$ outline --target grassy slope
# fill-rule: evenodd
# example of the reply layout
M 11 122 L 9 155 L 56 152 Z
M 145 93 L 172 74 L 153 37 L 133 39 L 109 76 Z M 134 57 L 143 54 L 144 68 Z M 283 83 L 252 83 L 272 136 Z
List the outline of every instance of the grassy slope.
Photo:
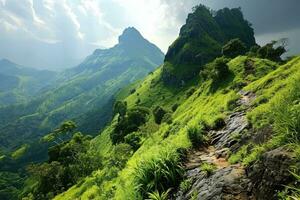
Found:
M 125 99 L 128 103 L 129 107 L 134 107 L 138 99 L 140 99 L 140 105 L 146 106 L 152 108 L 156 105 L 161 105 L 169 109 L 176 103 L 180 105 L 177 110 L 173 114 L 173 123 L 169 125 L 165 123 L 159 126 L 154 124 L 152 118 L 141 130 L 147 132 L 148 137 L 145 137 L 143 144 L 133 155 L 129 160 L 125 168 L 117 173 L 119 174 L 112 178 L 105 176 L 110 170 L 106 168 L 98 171 L 64 193 L 56 197 L 57 200 L 74 199 L 78 198 L 83 199 L 106 199 L 110 198 L 114 195 L 114 199 L 140 199 L 139 195 L 135 191 L 133 180 L 136 165 L 143 160 L 147 160 L 158 157 L 164 152 L 172 152 L 179 148 L 189 148 L 191 145 L 187 137 L 187 127 L 192 125 L 201 121 L 205 121 L 209 124 L 213 124 L 216 119 L 220 117 L 225 117 L 228 113 L 232 112 L 230 105 L 239 97 L 237 90 L 233 90 L 232 86 L 241 82 L 245 82 L 248 84 L 243 90 L 250 90 L 256 93 L 257 99 L 254 103 L 255 109 L 248 113 L 248 117 L 255 127 L 259 127 L 262 119 L 268 121 L 271 117 L 267 114 L 272 104 L 259 102 L 263 97 L 270 102 L 279 95 L 289 88 L 295 77 L 300 77 L 300 56 L 294 59 L 288 63 L 279 67 L 271 61 L 259 59 L 253 59 L 256 73 L 254 75 L 244 76 L 243 63 L 247 57 L 239 57 L 229 62 L 230 69 L 233 73 L 220 83 L 221 84 L 216 92 L 209 92 L 210 82 L 207 82 L 193 86 L 189 85 L 178 90 L 167 88 L 155 81 L 160 78 L 161 68 L 160 68 L 150 75 L 140 84 L 135 93 L 129 96 Z M 113 121 L 99 136 L 94 139 L 94 148 L 98 151 L 101 156 L 109 157 L 113 147 L 110 140 L 109 135 L 113 128 L 116 121 Z M 186 98 L 186 91 L 191 87 L 195 87 L 196 91 L 190 96 Z M 237 162 L 243 159 L 238 157 Z

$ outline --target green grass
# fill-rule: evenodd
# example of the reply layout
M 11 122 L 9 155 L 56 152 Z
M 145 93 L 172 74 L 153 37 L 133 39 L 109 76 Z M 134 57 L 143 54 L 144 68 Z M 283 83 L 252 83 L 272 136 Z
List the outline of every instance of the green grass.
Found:
M 147 200 L 167 200 L 170 192 L 171 190 L 169 189 L 165 192 L 160 193 L 157 191 L 150 193 L 148 193 L 148 197 L 149 196 Z
M 213 164 L 204 162 L 204 163 L 201 164 L 199 168 L 200 168 L 201 171 L 206 173 L 207 176 L 209 176 L 213 174 L 213 172 L 218 168 Z
M 147 195 L 149 193 L 157 191 L 161 193 L 168 190 L 168 188 L 175 188 L 180 180 L 183 174 L 183 169 L 180 163 L 180 156 L 176 153 L 169 153 L 165 154 L 162 154 L 160 158 L 158 158 L 148 161 L 142 162 L 136 167 L 135 171 L 134 180 L 137 192 L 145 198 Z
M 178 104 L 177 108 L 172 114 L 172 124 L 163 123 L 159 125 L 154 122 L 153 115 L 138 131 L 142 137 L 141 146 L 129 159 L 123 169 L 106 168 L 100 171 L 95 172 L 91 177 L 87 177 L 81 184 L 73 187 L 66 192 L 56 197 L 55 199 L 74 199 L 78 198 L 87 199 L 89 194 L 96 199 L 111 199 L 124 200 L 149 198 L 148 193 L 160 195 L 169 189 L 170 185 L 174 184 L 167 168 L 176 169 L 177 160 L 167 156 L 181 149 L 187 150 L 193 146 L 188 132 L 202 133 L 203 126 L 219 129 L 222 120 L 236 108 L 235 102 L 241 96 L 236 92 L 240 89 L 253 92 L 258 96 L 252 105 L 253 109 L 247 113 L 247 118 L 256 130 L 266 124 L 282 124 L 280 120 L 276 122 L 274 113 L 269 112 L 277 103 L 286 105 L 286 102 L 282 103 L 280 96 L 290 96 L 295 78 L 299 76 L 300 62 L 300 57 L 296 58 L 285 65 L 280 66 L 268 60 L 254 59 L 255 73 L 250 77 L 246 76 L 243 68 L 246 57 L 241 56 L 231 60 L 228 64 L 232 73 L 230 77 L 220 83 L 215 91 L 210 91 L 211 81 L 194 83 L 181 88 L 166 87 L 160 82 L 161 68 L 148 75 L 145 80 L 134 87 L 136 91 L 124 99 L 128 104 L 129 109 L 135 107 L 137 99 L 141 99 L 139 105 L 147 107 L 151 110 L 157 106 L 161 106 L 172 111 L 172 105 Z M 265 152 L 279 146 L 295 143 L 295 132 L 283 132 L 276 128 L 274 138 L 261 145 L 249 144 L 241 148 L 229 158 L 229 163 L 241 163 L 248 165 L 259 158 Z M 92 141 L 93 147 L 101 156 L 110 157 L 113 149 L 109 136 L 115 125 L 117 118 L 98 136 Z M 206 163 L 201 167 L 203 171 L 210 173 L 216 168 Z M 292 130 L 298 122 L 296 115 L 291 125 L 283 121 L 284 126 Z M 232 85 L 246 80 L 247 86 L 237 89 Z M 186 93 L 192 86 L 195 90 L 187 98 Z M 289 114 L 292 117 L 292 110 L 296 108 L 292 102 Z M 162 180 L 163 185 L 159 186 L 155 180 Z M 287 140 L 291 135 L 293 139 Z M 157 179 L 153 179 L 154 173 Z M 170 184 L 164 184 L 170 180 Z
M 192 180 L 190 179 L 186 179 L 181 182 L 179 187 L 182 192 L 185 193 L 189 191 L 191 189 L 192 185 Z

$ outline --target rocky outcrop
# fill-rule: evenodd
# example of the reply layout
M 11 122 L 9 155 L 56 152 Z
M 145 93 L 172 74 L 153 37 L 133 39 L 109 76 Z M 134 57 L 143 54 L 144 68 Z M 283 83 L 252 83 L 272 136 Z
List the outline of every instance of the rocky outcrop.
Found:
M 247 174 L 251 181 L 251 185 L 253 192 L 257 199 L 262 199 L 274 200 L 278 199 L 275 191 L 279 191 L 283 189 L 284 185 L 286 185 L 292 181 L 293 179 L 289 170 L 291 165 L 294 164 L 294 158 L 292 153 L 287 151 L 283 148 L 280 148 L 267 152 L 263 154 L 261 159 L 259 160 L 247 169 Z
M 251 192 L 248 187 L 250 180 L 245 177 L 245 171 L 242 166 L 238 165 L 233 165 L 217 170 L 213 175 L 209 176 L 204 172 L 201 172 L 199 168 L 188 171 L 187 177 L 195 182 L 192 186 L 192 189 L 185 194 L 181 191 L 176 198 L 176 200 L 182 200 L 184 199 L 189 200 L 193 195 L 195 199 L 208 200 L 219 200 L 223 199 L 228 200 L 247 200 L 254 199 L 248 194 Z

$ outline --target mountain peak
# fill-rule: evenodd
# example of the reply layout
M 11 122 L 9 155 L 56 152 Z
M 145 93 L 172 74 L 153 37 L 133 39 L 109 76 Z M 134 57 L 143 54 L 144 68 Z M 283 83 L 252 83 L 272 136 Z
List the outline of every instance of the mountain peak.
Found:
M 128 43 L 134 42 L 138 40 L 144 40 L 144 38 L 141 34 L 136 28 L 132 27 L 127 27 L 129 28 L 126 28 L 123 32 L 121 36 L 119 36 L 119 43 L 126 43 L 130 42 Z

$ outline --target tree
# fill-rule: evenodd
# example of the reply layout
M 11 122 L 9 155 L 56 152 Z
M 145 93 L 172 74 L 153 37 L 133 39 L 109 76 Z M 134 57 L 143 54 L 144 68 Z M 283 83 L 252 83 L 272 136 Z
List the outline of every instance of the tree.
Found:
M 114 114 L 119 114 L 119 118 L 123 118 L 126 114 L 127 110 L 127 102 L 123 101 L 117 101 L 114 106 Z
M 164 116 L 167 112 L 165 109 L 159 106 L 157 106 L 153 111 L 154 118 L 156 123 L 159 124 L 161 124 L 162 120 Z
M 124 137 L 129 134 L 138 130 L 138 129 L 141 125 L 145 124 L 148 119 L 149 111 L 147 108 L 140 107 L 136 107 L 127 111 L 127 114 L 123 117 L 119 119 L 114 130 L 110 135 L 111 141 L 112 139 L 113 144 L 124 142 Z
M 91 136 L 86 136 L 78 132 L 73 135 L 71 140 L 59 144 L 49 148 L 48 153 L 49 157 L 48 161 L 41 164 L 35 164 L 31 165 L 28 169 L 29 174 L 31 175 L 29 179 L 38 182 L 33 187 L 32 185 L 29 193 L 33 193 L 34 199 L 52 199 L 55 195 L 64 191 L 73 185 L 77 183 L 80 179 L 89 175 L 94 171 L 102 167 L 102 158 L 95 152 L 91 150 L 90 145 Z M 65 131 L 70 131 L 71 127 L 67 128 L 64 125 Z
M 235 58 L 236 56 L 243 55 L 245 54 L 247 50 L 246 46 L 240 39 L 236 38 L 231 40 L 226 44 L 223 46 L 222 50 L 222 54 L 227 57 L 231 58 Z
M 217 58 L 212 62 L 206 65 L 204 69 L 200 73 L 200 77 L 204 80 L 212 79 L 214 81 L 212 82 L 217 82 L 221 80 L 221 77 L 226 77 L 229 73 L 229 68 L 227 64 L 228 61 L 229 60 L 224 57 L 219 57 L 221 58 Z
M 109 159 L 108 160 L 108 165 L 111 167 L 116 167 L 119 169 L 121 169 L 125 167 L 126 163 L 132 154 L 132 148 L 129 144 L 121 143 L 116 145 L 115 145 L 113 149 L 112 153 Z
M 140 145 L 141 140 L 139 134 L 136 132 L 134 132 L 130 134 L 126 136 L 125 136 L 124 140 L 125 138 L 125 143 L 129 144 L 135 152 L 138 148 L 139 148 L 141 144 Z
M 276 62 L 280 62 L 282 61 L 281 56 L 288 51 L 286 49 L 287 41 L 286 39 L 282 39 L 278 41 L 273 41 L 258 49 L 257 51 L 257 55 L 258 57 L 268 59 Z
M 49 142 L 54 141 L 56 145 L 64 141 L 64 137 L 72 135 L 77 127 L 76 123 L 70 120 L 64 122 L 56 129 L 51 133 L 48 134 L 42 138 L 42 141 L 47 142 Z

